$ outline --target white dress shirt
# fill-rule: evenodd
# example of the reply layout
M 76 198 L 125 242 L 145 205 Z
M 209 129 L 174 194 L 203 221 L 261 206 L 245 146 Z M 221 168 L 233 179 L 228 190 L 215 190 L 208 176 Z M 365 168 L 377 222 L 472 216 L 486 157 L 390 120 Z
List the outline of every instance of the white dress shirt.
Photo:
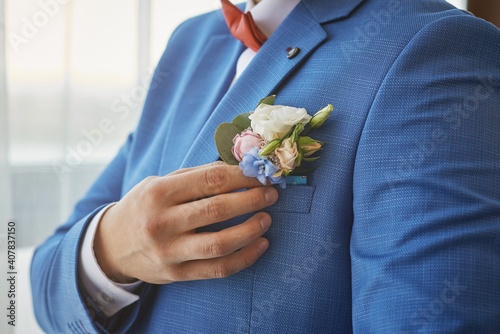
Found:
M 93 219 L 87 229 L 80 252 L 79 263 L 79 276 L 84 288 L 89 296 L 104 314 L 105 316 L 110 317 L 122 309 L 138 300 L 139 296 L 133 293 L 142 283 L 142 281 L 129 284 L 121 284 L 111 281 L 104 273 L 99 266 L 95 257 L 93 246 L 95 233 L 102 216 L 113 203 L 102 209 Z M 252 0 L 247 0 L 246 7 L 246 11 L 250 11 L 257 26 L 268 37 L 271 35 L 300 1 L 301 0 L 262 0 L 257 4 Z M 234 83 L 252 60 L 256 54 L 252 49 L 246 49 L 240 56 L 237 63 L 236 73 L 232 83 Z

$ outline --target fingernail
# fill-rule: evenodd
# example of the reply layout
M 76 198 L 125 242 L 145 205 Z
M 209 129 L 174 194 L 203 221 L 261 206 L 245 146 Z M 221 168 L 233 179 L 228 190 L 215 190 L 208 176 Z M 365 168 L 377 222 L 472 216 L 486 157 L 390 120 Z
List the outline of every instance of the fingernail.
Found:
M 270 227 L 271 223 L 271 218 L 270 216 L 266 214 L 262 214 L 262 217 L 260 219 L 260 223 L 263 230 L 267 230 Z
M 278 198 L 278 192 L 275 188 L 271 187 L 270 187 L 266 189 L 265 196 L 267 204 L 272 204 L 276 202 Z
M 258 246 L 258 251 L 261 256 L 266 250 L 267 250 L 269 246 L 269 242 L 266 240 L 262 240 Z

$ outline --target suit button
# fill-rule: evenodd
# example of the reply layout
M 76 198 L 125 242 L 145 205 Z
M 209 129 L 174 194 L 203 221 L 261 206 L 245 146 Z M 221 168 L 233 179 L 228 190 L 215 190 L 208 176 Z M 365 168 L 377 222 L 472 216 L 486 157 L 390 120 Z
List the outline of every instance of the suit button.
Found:
M 296 47 L 292 48 L 288 48 L 287 51 L 288 51 L 287 56 L 288 59 L 291 59 L 298 55 L 300 51 L 300 48 Z

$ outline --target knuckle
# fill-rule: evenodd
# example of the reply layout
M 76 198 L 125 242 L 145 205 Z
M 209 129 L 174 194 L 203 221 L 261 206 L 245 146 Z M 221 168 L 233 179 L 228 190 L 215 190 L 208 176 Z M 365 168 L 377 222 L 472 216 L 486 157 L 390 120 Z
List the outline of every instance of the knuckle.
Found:
M 225 278 L 233 274 L 231 270 L 227 264 L 219 264 L 215 266 L 213 270 L 213 274 L 214 278 Z
M 243 264 L 245 268 L 246 268 L 252 265 L 255 261 L 252 257 L 248 256 L 244 256 L 246 257 L 243 257 Z
M 223 242 L 222 242 L 220 238 L 214 238 L 209 242 L 208 242 L 206 246 L 203 254 L 209 257 L 217 257 L 222 256 L 226 254 L 226 248 Z
M 181 168 L 179 169 L 174 171 L 166 175 L 168 176 L 172 176 L 184 173 L 189 168 Z
M 222 219 L 220 218 L 224 217 L 225 211 L 225 204 L 222 200 L 218 199 L 215 196 L 208 201 L 207 206 L 207 215 L 210 219 L 217 220 Z
M 220 166 L 226 164 L 222 161 L 217 161 L 213 162 L 208 165 L 209 167 L 213 167 Z
M 223 188 L 226 184 L 228 181 L 228 176 L 224 169 L 215 167 L 213 168 L 209 168 L 205 170 L 205 182 L 206 180 L 207 191 L 212 192 L 216 192 Z
M 155 218 L 149 218 L 144 221 L 142 225 L 142 229 L 144 234 L 145 235 L 150 239 L 154 239 L 158 234 L 162 228 L 160 220 Z
M 154 181 L 158 178 L 158 176 L 150 175 L 151 176 L 146 176 L 148 177 L 144 178 L 144 182 L 146 183 L 150 183 Z
M 148 176 L 148 177 L 144 179 L 144 183 L 145 187 L 144 186 L 143 196 L 145 200 L 150 200 L 155 201 L 159 199 L 164 196 L 163 189 L 163 188 L 159 186 L 159 182 L 160 178 L 156 176 Z
M 173 267 L 169 268 L 168 268 L 165 273 L 165 278 L 166 276 L 169 280 L 176 281 L 183 281 L 187 280 L 187 278 L 186 274 L 180 267 L 176 266 Z
M 252 192 L 252 194 L 250 200 L 251 205 L 254 210 L 263 206 L 264 204 L 264 191 L 259 189 L 259 191 Z

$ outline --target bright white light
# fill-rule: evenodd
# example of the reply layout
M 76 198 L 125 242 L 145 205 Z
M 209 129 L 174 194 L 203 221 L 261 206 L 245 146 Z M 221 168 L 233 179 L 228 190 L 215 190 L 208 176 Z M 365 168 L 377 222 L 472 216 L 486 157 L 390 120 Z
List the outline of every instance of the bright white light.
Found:
M 467 0 L 448 0 L 448 2 L 449 2 L 458 8 L 462 9 L 466 9 L 467 5 Z
M 171 34 L 178 25 L 187 19 L 197 15 L 219 9 L 221 5 L 219 0 L 199 0 L 175 1 L 153 0 L 152 5 L 152 64 L 156 64 L 160 58 L 165 48 L 167 42 Z M 235 1 L 239 2 L 243 1 Z

